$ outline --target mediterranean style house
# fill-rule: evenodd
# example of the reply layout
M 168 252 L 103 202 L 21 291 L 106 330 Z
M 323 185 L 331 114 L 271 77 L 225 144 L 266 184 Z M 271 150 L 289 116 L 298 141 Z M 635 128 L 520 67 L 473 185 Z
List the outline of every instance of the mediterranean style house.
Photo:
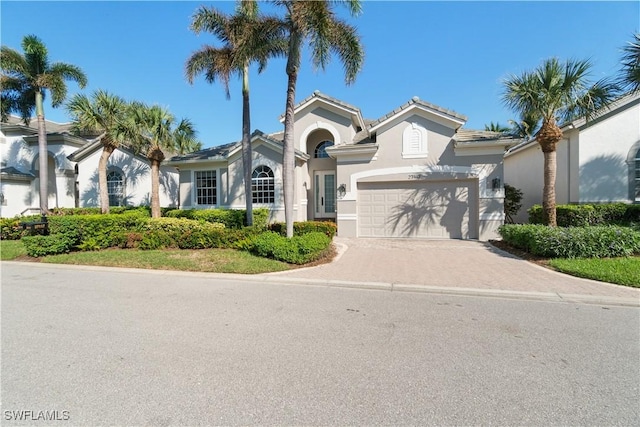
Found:
M 63 124 L 47 121 L 48 159 L 48 179 L 49 207 L 82 207 L 99 206 L 98 175 L 98 164 L 102 147 L 100 141 L 87 139 L 70 134 L 70 123 Z M 7 122 L 0 123 L 0 217 L 9 217 L 39 213 L 39 162 L 37 124 L 34 118 L 27 127 L 18 117 L 10 116 Z M 107 171 L 108 189 L 110 205 L 115 206 L 149 204 L 150 200 L 151 183 L 149 162 L 143 157 L 136 155 L 125 148 L 120 148 L 111 155 Z M 161 166 L 161 205 L 166 206 L 177 206 L 178 174 L 173 167 Z
M 487 240 L 496 236 L 496 230 L 504 222 L 503 157 L 505 149 L 521 141 L 497 133 L 461 129 L 467 117 L 423 101 L 416 97 L 376 120 L 365 120 L 359 108 L 316 91 L 295 107 L 295 193 L 294 208 L 296 221 L 332 219 L 337 222 L 339 235 L 349 237 L 408 237 L 474 239 Z M 179 204 L 181 208 L 245 208 L 242 176 L 241 144 L 237 142 L 171 158 L 166 164 L 179 170 Z M 273 220 L 284 221 L 284 207 L 282 191 L 282 132 L 269 134 L 257 131 L 252 134 L 253 206 L 269 208 Z
M 563 126 L 563 138 L 557 146 L 556 200 L 558 204 L 617 202 L 636 203 L 640 202 L 640 94 L 624 96 L 608 109 L 604 110 L 592 120 L 579 119 Z M 522 209 L 514 220 L 518 222 L 528 222 L 527 210 L 535 204 L 541 204 L 543 187 L 543 155 L 536 139 L 514 146 L 504 156 L 505 182 L 523 191 Z

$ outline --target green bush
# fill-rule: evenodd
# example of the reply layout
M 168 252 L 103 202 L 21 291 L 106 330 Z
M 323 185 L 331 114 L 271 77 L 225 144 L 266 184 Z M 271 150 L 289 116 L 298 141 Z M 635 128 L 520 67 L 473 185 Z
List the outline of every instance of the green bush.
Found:
M 241 229 L 245 224 L 246 211 L 238 209 L 175 209 L 166 211 L 165 216 L 173 218 L 185 218 L 207 222 L 224 224 L 226 228 L 233 229 Z M 269 216 L 269 210 L 264 208 L 253 209 L 253 222 L 256 227 L 266 228 Z
M 28 256 L 35 257 L 39 257 L 48 255 L 52 255 L 70 252 L 74 245 L 74 242 L 62 235 L 52 235 L 42 236 L 39 235 L 35 236 L 26 236 L 21 239 L 25 247 Z
M 540 225 L 514 225 L 508 224 L 500 227 L 499 232 L 504 241 L 515 247 L 519 248 L 539 256 L 553 258 L 597 258 L 627 256 L 640 253 L 640 233 L 628 227 L 612 226 L 565 227 L 551 227 Z
M 121 214 L 71 215 L 57 216 L 53 215 L 48 217 L 50 234 L 54 235 L 59 234 L 64 236 L 72 242 L 74 246 L 81 245 L 85 248 L 97 249 L 117 246 L 120 241 L 120 233 L 127 231 L 140 231 L 143 225 L 150 220 L 144 211 L 140 210 L 130 210 Z
M 259 256 L 271 258 L 293 264 L 304 264 L 316 260 L 322 256 L 329 247 L 331 240 L 327 235 L 321 232 L 312 232 L 294 237 L 289 239 L 275 232 L 268 231 L 248 239 L 245 243 L 245 249 Z
M 579 227 L 591 225 L 627 225 L 640 222 L 640 205 L 635 205 L 623 203 L 607 203 L 603 204 L 556 205 L 557 225 L 561 227 Z M 543 213 L 542 206 L 535 205 L 528 210 L 530 224 L 543 224 Z
M 225 241 L 225 225 L 218 223 L 212 223 L 192 220 L 185 218 L 167 218 L 149 219 L 143 227 L 143 237 L 139 245 L 140 249 L 155 249 L 167 247 L 178 247 L 182 249 L 197 249 L 219 247 L 223 246 Z
M 337 229 L 336 224 L 332 222 L 322 221 L 306 221 L 304 222 L 294 222 L 293 226 L 294 230 L 294 236 L 298 236 L 312 232 L 320 232 L 325 234 L 331 239 L 335 236 Z M 286 235 L 286 223 L 277 222 L 269 225 L 268 229 L 281 235 Z
M 513 217 L 515 217 L 520 210 L 522 206 L 521 202 L 523 197 L 523 192 L 519 189 L 516 188 L 506 183 L 504 185 L 505 196 L 504 201 L 505 223 L 514 223 Z
M 83 207 L 81 208 L 53 208 L 51 211 L 52 215 L 58 216 L 81 215 L 94 215 L 101 214 L 101 207 Z M 137 212 L 144 216 L 150 217 L 151 215 L 149 207 L 145 206 L 134 207 L 130 206 L 114 206 L 109 208 L 109 214 L 119 214 Z
M 21 222 L 25 222 L 34 221 L 40 220 L 40 215 L 33 215 L 29 216 L 9 218 L 0 218 L 0 240 L 19 240 L 28 233 L 21 227 Z

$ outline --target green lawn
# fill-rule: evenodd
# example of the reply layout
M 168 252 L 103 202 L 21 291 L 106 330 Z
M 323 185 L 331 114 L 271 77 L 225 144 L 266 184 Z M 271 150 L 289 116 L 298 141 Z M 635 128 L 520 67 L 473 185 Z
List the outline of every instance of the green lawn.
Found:
M 66 264 L 155 269 L 225 273 L 254 274 L 287 270 L 293 268 L 286 263 L 265 258 L 255 256 L 247 252 L 228 249 L 180 250 L 151 250 L 147 251 L 132 249 L 109 249 L 95 252 L 75 252 L 68 254 L 54 255 L 41 258 L 42 262 L 49 263 Z M 0 252 L 3 260 L 11 260 L 27 254 L 21 241 L 0 241 Z
M 640 287 L 640 257 L 619 258 L 605 258 L 601 259 L 593 258 L 565 259 L 554 259 L 549 261 L 550 266 L 564 273 L 580 277 L 586 278 L 633 287 Z
M 12 260 L 20 256 L 26 256 L 26 250 L 24 246 L 21 241 L 17 240 L 0 240 L 0 260 Z

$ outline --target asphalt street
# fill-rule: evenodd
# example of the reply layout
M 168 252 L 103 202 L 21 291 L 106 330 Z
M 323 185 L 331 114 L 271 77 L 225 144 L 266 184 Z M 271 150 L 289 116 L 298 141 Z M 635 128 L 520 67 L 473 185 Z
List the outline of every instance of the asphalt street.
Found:
M 2 263 L 1 321 L 2 343 L 2 425 L 92 426 L 97 425 L 491 425 L 640 425 L 640 309 L 635 307 L 369 290 L 229 279 L 198 273 L 159 272 Z M 45 421 L 38 416 L 57 416 L 59 421 Z

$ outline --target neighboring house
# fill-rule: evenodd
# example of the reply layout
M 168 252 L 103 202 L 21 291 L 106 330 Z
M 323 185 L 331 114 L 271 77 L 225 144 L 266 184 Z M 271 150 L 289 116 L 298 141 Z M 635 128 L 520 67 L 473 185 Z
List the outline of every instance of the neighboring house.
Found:
M 556 200 L 558 204 L 617 202 L 640 203 L 640 94 L 625 96 L 591 120 L 580 119 L 567 124 L 562 127 L 564 134 L 557 147 Z M 528 222 L 527 210 L 533 205 L 542 203 L 543 183 L 543 155 L 539 145 L 535 139 L 511 148 L 505 155 L 505 182 L 523 191 L 522 209 L 514 219 L 517 222 Z
M 48 176 L 49 207 L 84 207 L 99 206 L 98 178 L 97 173 L 101 146 L 99 140 L 91 140 L 70 134 L 70 123 L 64 124 L 46 121 L 49 159 Z M 39 164 L 37 123 L 34 118 L 27 127 L 18 117 L 10 116 L 7 122 L 0 123 L 0 217 L 34 214 L 39 212 Z M 109 161 L 108 179 L 110 203 L 112 206 L 149 204 L 151 186 L 149 162 L 144 158 L 136 155 L 126 149 L 118 149 L 112 155 Z M 161 172 L 161 205 L 166 206 L 177 206 L 177 173 L 174 168 L 163 166 Z
M 294 215 L 296 221 L 333 219 L 337 221 L 339 235 L 349 237 L 405 237 L 487 239 L 495 237 L 497 229 L 504 221 L 503 156 L 505 149 L 521 141 L 496 133 L 461 129 L 466 117 L 415 98 L 377 120 L 364 120 L 359 108 L 316 91 L 295 107 L 295 140 L 296 156 Z M 237 142 L 171 158 L 167 163 L 180 169 L 180 208 L 241 208 L 245 206 L 242 179 L 241 143 Z M 284 221 L 284 207 L 282 191 L 282 132 L 267 135 L 257 130 L 252 136 L 253 152 L 253 201 L 255 207 L 268 207 L 272 214 L 272 220 Z

